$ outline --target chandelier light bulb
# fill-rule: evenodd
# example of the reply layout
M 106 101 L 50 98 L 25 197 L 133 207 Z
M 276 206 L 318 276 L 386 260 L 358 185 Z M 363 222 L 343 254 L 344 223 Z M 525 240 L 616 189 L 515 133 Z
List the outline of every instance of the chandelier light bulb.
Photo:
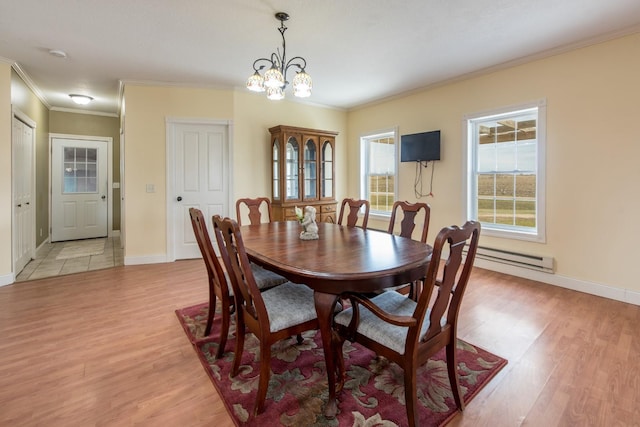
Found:
M 270 100 L 281 100 L 285 98 L 285 95 L 282 87 L 267 87 L 266 91 L 267 97 Z
M 246 85 L 249 90 L 256 92 L 265 92 L 264 79 L 257 71 L 255 73 L 248 78 L 247 83 Z

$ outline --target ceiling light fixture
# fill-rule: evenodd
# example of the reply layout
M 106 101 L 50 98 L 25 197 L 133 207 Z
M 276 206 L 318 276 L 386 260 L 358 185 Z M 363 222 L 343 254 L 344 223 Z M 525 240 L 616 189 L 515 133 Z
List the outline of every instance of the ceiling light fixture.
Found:
M 299 56 L 294 57 L 287 61 L 286 58 L 286 45 L 284 33 L 287 29 L 283 22 L 289 19 L 289 15 L 283 12 L 279 12 L 274 15 L 280 22 L 280 26 L 278 29 L 282 37 L 282 55 L 278 49 L 268 58 L 260 58 L 253 62 L 254 73 L 247 79 L 247 89 L 257 92 L 262 92 L 266 91 L 267 98 L 271 100 L 279 100 L 285 97 L 284 91 L 289 82 L 285 78 L 290 67 L 298 67 L 292 83 L 295 97 L 310 97 L 312 88 L 312 78 L 305 72 L 306 60 Z M 268 66 L 269 67 L 266 71 L 263 77 L 259 72 Z
M 94 98 L 90 96 L 77 94 L 70 94 L 69 97 L 77 104 L 81 105 L 85 105 L 91 102 Z

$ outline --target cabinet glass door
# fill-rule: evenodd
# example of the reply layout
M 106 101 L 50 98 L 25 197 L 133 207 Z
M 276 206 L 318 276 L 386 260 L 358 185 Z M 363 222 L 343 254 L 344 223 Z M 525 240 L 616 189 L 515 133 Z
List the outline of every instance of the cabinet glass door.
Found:
M 317 157 L 316 142 L 310 138 L 306 142 L 304 148 L 304 165 L 303 163 L 304 171 L 304 200 L 317 199 Z
M 280 200 L 280 176 L 279 141 L 277 138 L 273 141 L 272 150 L 272 157 L 273 161 L 272 168 L 272 182 L 273 200 Z
M 329 141 L 325 141 L 322 146 L 321 157 L 321 196 L 323 199 L 328 198 L 333 198 L 333 159 L 332 146 Z
M 285 199 L 288 200 L 296 200 L 300 199 L 299 184 L 299 150 L 300 152 L 299 144 L 295 137 L 290 137 L 287 141 L 285 149 L 286 154 L 285 173 L 285 192 L 286 190 Z

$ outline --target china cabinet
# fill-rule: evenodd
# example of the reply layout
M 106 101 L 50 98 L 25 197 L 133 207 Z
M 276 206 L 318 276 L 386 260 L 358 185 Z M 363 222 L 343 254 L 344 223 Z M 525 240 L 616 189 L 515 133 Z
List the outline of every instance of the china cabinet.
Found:
M 337 132 L 303 128 L 280 125 L 269 129 L 272 158 L 272 205 L 274 220 L 296 220 L 295 207 L 315 206 L 316 210 L 316 221 L 325 221 L 336 222 L 335 175 L 334 171 L 335 153 L 335 140 Z

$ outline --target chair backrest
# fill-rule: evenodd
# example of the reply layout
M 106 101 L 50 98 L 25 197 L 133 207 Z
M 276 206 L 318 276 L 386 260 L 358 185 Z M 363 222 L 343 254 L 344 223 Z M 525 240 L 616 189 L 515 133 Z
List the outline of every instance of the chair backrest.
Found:
M 457 323 L 457 319 L 461 303 L 469 278 L 474 261 L 481 227 L 479 222 L 468 221 L 462 227 L 454 226 L 443 228 L 436 237 L 433 247 L 433 251 L 424 284 L 424 289 L 419 298 L 414 315 L 418 320 L 417 325 L 421 325 L 425 315 L 429 314 L 430 325 L 425 334 L 419 340 L 424 342 L 442 333 L 452 332 L 455 338 Z M 448 248 L 448 255 L 442 270 L 442 277 L 438 278 L 440 270 L 440 262 L 444 248 Z M 410 329 L 407 341 L 415 340 L 420 330 L 419 326 Z M 437 296 L 432 299 L 432 292 L 437 286 Z M 441 320 L 446 314 L 446 322 L 443 326 Z M 466 245 L 466 258 L 463 253 Z
M 236 309 L 241 309 L 244 316 L 249 316 L 260 323 L 268 325 L 268 315 L 259 289 L 256 283 L 244 245 L 238 223 L 232 219 L 214 215 L 212 219 L 214 227 L 214 232 L 221 256 L 229 276 L 234 292 L 236 303 Z
M 242 218 L 244 213 L 248 216 L 249 222 L 252 225 L 258 224 L 262 222 L 263 213 L 268 218 L 268 222 L 272 222 L 272 209 L 270 199 L 266 197 L 260 197 L 256 198 L 241 198 L 236 201 L 236 218 L 238 225 L 242 225 Z
M 194 208 L 189 209 L 192 227 L 208 273 L 210 287 L 217 288 L 219 292 L 229 295 L 229 291 L 226 279 L 221 265 L 214 251 L 208 232 L 205 219 L 201 210 Z M 209 290 L 214 292 L 214 289 Z M 219 295 L 223 295 L 217 292 Z
M 420 242 L 426 243 L 429 225 L 430 215 L 430 207 L 428 204 L 420 202 L 416 203 L 410 203 L 406 201 L 396 201 L 393 206 L 388 231 L 388 233 L 393 234 L 396 223 L 398 212 L 400 209 L 403 213 L 403 217 L 400 223 L 400 231 L 399 235 L 403 237 L 411 238 L 416 225 L 416 218 L 420 211 L 424 211 L 424 218 Z
M 353 227 L 357 226 L 358 216 L 360 210 L 364 205 L 364 213 L 361 228 L 366 229 L 367 227 L 370 205 L 368 200 L 357 200 L 349 198 L 345 198 L 341 203 L 340 212 L 337 224 Z M 345 218 L 345 214 L 347 209 L 349 210 Z M 342 221 L 345 220 L 346 224 Z

